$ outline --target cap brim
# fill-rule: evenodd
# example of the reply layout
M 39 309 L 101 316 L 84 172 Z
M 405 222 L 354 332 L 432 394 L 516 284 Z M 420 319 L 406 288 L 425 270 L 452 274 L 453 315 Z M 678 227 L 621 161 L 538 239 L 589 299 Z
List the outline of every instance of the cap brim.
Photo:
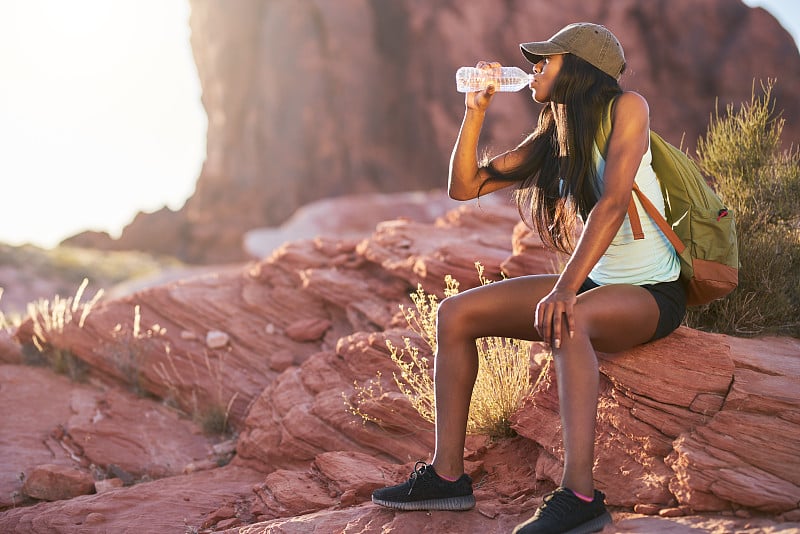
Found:
M 520 44 L 521 51 L 527 60 L 533 64 L 540 62 L 544 57 L 557 54 L 567 53 L 563 48 L 549 41 L 538 42 L 524 43 Z

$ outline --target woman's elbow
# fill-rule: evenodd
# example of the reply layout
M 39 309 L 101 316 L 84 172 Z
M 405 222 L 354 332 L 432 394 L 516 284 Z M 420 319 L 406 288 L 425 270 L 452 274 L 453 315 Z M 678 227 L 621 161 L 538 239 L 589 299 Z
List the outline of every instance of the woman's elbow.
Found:
M 448 182 L 448 194 L 451 199 L 459 201 L 471 200 L 477 196 L 477 190 L 466 181 L 463 178 L 463 176 L 456 173 L 451 173 Z
M 448 195 L 450 199 L 458 201 L 464 201 L 473 199 L 476 195 L 470 195 L 463 191 L 450 185 L 448 188 Z

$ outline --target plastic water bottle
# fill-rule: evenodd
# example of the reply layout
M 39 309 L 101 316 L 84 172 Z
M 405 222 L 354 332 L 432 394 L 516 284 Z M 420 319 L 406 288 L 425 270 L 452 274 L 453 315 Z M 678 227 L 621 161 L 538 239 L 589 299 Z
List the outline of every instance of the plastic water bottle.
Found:
M 484 90 L 490 82 L 494 82 L 495 90 L 502 92 L 515 92 L 529 86 L 533 75 L 516 66 L 501 67 L 500 78 L 496 78 L 492 70 L 485 70 L 474 67 L 462 67 L 458 69 L 456 74 L 457 90 L 464 93 Z

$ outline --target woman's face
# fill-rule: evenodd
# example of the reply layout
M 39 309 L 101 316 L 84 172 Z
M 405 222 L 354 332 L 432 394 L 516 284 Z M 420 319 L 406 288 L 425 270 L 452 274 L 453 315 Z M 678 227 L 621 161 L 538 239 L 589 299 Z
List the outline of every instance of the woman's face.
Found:
M 559 72 L 563 63 L 563 53 L 550 56 L 546 56 L 538 63 L 533 66 L 534 79 L 530 84 L 533 99 L 539 103 L 549 102 L 551 99 L 552 89 Z

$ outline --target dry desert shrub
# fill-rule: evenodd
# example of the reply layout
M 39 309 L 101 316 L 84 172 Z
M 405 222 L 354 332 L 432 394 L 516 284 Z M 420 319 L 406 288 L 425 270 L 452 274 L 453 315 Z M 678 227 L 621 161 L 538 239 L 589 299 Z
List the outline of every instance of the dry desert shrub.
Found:
M 492 439 L 515 435 L 509 421 L 531 389 L 530 376 L 530 342 L 516 339 L 491 337 L 477 340 L 479 359 L 479 368 L 471 402 L 467 428 L 468 434 L 485 435 Z M 391 358 L 398 370 L 392 374 L 395 383 L 422 418 L 431 423 L 435 423 L 435 403 L 432 362 L 427 355 L 437 353 L 436 320 L 439 301 L 435 295 L 426 293 L 419 284 L 416 291 L 410 295 L 414 307 L 399 306 L 409 327 L 424 341 L 427 347 L 416 347 L 410 338 L 404 337 L 404 346 L 398 347 L 387 340 Z M 356 384 L 355 402 L 346 401 L 352 412 L 366 420 L 382 423 L 359 408 L 364 401 L 378 395 L 374 387 L 381 382 L 379 377 L 365 385 Z M 444 297 L 458 294 L 459 282 L 449 275 L 445 279 Z M 481 284 L 492 283 L 484 275 L 483 267 L 476 263 Z
M 716 191 L 735 215 L 740 259 L 739 286 L 726 298 L 689 311 L 686 323 L 695 328 L 742 336 L 771 333 L 800 336 L 800 220 L 800 156 L 797 146 L 781 149 L 781 137 L 785 121 L 775 111 L 775 103 L 772 97 L 773 80 L 761 84 L 761 95 L 756 94 L 755 84 L 750 102 L 742 104 L 738 110 L 729 104 L 724 115 L 717 113 L 712 118 L 706 137 L 698 141 L 698 163 L 705 174 L 713 178 Z

